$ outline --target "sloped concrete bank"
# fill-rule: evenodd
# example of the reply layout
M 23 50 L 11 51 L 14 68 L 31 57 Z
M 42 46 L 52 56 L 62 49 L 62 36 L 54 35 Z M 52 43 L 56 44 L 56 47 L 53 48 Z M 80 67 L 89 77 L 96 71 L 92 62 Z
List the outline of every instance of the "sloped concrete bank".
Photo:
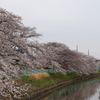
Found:
M 45 86 L 41 88 L 37 88 L 39 89 L 33 91 L 30 95 L 30 98 L 25 98 L 22 100 L 39 100 L 45 96 L 53 92 L 54 91 L 66 86 L 70 85 L 70 84 L 78 82 L 83 81 L 94 78 L 99 77 L 100 77 L 100 73 L 98 73 L 96 74 L 86 75 L 80 76 L 73 78 L 61 81 L 54 84 L 52 84 Z

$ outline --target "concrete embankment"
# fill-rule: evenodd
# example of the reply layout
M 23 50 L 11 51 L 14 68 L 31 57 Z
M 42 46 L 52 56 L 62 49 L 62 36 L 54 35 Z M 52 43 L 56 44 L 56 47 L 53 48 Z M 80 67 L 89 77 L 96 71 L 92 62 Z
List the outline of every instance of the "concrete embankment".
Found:
M 80 76 L 73 78 L 65 80 L 52 84 L 45 86 L 41 88 L 37 88 L 39 89 L 33 91 L 30 95 L 30 98 L 25 98 L 22 100 L 39 100 L 45 96 L 53 92 L 54 91 L 66 86 L 70 85 L 70 84 L 82 81 L 94 78 L 99 77 L 100 77 L 100 73 L 98 73 L 96 74 L 86 75 Z

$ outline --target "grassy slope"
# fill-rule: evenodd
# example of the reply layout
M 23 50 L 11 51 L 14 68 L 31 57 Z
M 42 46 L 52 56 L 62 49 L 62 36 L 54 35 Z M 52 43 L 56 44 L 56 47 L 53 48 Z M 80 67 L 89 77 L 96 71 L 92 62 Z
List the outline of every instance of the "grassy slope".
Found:
M 45 79 L 45 77 L 40 79 L 41 80 L 37 80 L 33 78 L 26 76 L 21 76 L 21 81 L 26 83 L 31 84 L 36 87 L 40 87 L 50 84 L 60 81 L 71 78 L 78 76 L 74 73 L 69 73 L 66 75 L 60 74 L 62 73 L 58 73 L 54 74 L 56 73 L 52 73 L 51 72 L 50 77 L 46 77 Z

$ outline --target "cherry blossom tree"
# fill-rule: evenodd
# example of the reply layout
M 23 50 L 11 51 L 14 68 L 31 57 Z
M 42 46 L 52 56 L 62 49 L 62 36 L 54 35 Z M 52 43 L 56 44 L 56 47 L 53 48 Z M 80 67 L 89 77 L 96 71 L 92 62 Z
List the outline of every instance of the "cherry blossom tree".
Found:
M 60 69 L 62 73 L 66 73 L 66 70 L 62 68 L 60 63 L 58 62 L 59 58 L 58 52 L 59 52 L 65 49 L 69 49 L 68 48 L 66 45 L 59 43 L 54 42 L 50 42 L 48 43 L 40 44 L 41 46 L 40 45 L 41 51 L 37 53 L 39 54 L 36 55 L 36 59 L 38 59 L 38 63 L 37 66 L 38 64 L 38 68 L 40 63 L 40 68 L 43 69 L 43 68 L 46 69 L 54 69 L 56 72 L 58 68 L 59 71 Z
M 33 28 L 32 28 L 24 26 L 21 21 L 22 20 L 21 17 L 20 17 L 8 12 L 5 10 L 1 8 L 0 9 L 0 46 L 1 44 L 0 48 L 1 68 L 3 71 L 8 71 L 10 72 L 12 68 L 12 70 L 15 74 L 19 68 L 23 66 L 23 67 L 30 68 L 34 67 L 32 63 L 32 61 L 34 58 L 33 54 L 32 56 L 31 54 L 29 45 L 30 43 L 29 39 L 31 38 L 35 38 L 41 36 L 41 34 L 36 33 L 34 26 Z M 17 46 L 18 50 L 16 48 Z M 19 49 L 19 53 L 18 51 Z M 14 70 L 15 68 L 15 72 Z
M 25 94 L 25 91 L 27 94 L 27 90 L 25 85 L 21 86 L 16 85 L 17 83 L 12 80 L 12 79 L 8 77 L 8 75 L 15 76 L 13 77 L 18 76 L 18 72 L 19 72 L 21 68 L 28 69 L 34 69 L 34 67 L 33 60 L 35 59 L 34 55 L 31 54 L 30 49 L 30 40 L 38 37 L 42 35 L 37 33 L 36 32 L 34 26 L 33 28 L 27 27 L 23 25 L 21 17 L 15 15 L 9 12 L 4 9 L 0 8 L 0 83 L 2 88 L 0 90 L 0 95 L 2 95 L 4 97 L 10 97 L 11 100 L 11 94 L 16 98 L 21 98 L 21 96 Z M 35 45 L 34 48 L 36 48 Z M 25 90 L 26 88 L 26 92 Z

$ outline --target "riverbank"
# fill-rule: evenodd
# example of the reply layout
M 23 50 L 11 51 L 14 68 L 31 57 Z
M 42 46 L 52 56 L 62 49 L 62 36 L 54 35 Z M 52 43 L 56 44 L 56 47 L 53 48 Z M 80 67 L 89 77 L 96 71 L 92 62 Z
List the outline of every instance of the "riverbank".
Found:
M 30 97 L 31 98 L 26 98 L 26 97 L 22 100 L 34 100 L 32 99 L 37 100 L 39 100 L 43 97 L 49 94 L 50 93 L 51 93 L 56 90 L 71 84 L 74 83 L 86 80 L 98 77 L 100 77 L 100 73 L 96 73 L 98 74 L 85 75 L 79 76 L 75 76 L 74 78 L 74 76 L 60 81 L 56 82 L 55 82 L 51 84 L 36 88 L 35 90 L 34 88 L 32 92 L 31 90 Z

